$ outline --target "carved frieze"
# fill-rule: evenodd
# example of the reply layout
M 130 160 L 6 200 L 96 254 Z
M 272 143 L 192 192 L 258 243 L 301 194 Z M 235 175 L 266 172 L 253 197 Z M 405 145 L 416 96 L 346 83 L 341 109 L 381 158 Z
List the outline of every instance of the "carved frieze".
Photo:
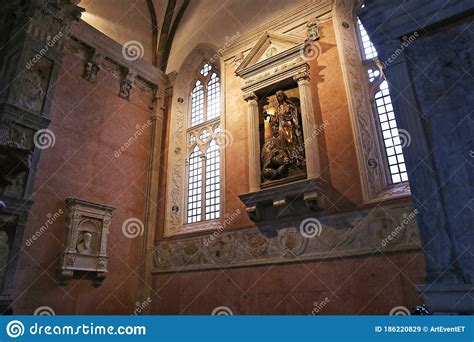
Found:
M 27 65 L 23 72 L 16 77 L 18 77 L 13 86 L 10 95 L 12 102 L 24 109 L 39 114 L 42 112 L 48 90 L 51 74 L 53 67 L 53 62 L 45 56 L 43 56 L 33 63 Z M 34 58 L 32 53 L 30 53 L 32 59 Z
M 209 235 L 198 236 L 171 241 L 159 242 L 156 246 L 154 256 L 154 273 L 179 272 L 193 270 L 260 265 L 301 261 L 323 260 L 334 258 L 394 252 L 418 250 L 420 246 L 416 221 L 416 213 L 411 204 L 393 204 L 370 209 L 338 214 L 320 216 L 316 213 L 299 222 L 274 222 L 274 226 L 269 226 L 264 229 L 252 228 L 221 232 L 211 244 L 207 243 Z

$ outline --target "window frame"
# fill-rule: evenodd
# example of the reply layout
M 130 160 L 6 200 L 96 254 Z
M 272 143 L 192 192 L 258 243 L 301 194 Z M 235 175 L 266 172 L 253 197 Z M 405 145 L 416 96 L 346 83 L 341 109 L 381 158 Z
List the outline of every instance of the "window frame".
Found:
M 189 103 L 186 119 L 186 158 L 185 165 L 186 165 L 184 186 L 185 206 L 183 213 L 183 224 L 189 226 L 210 225 L 210 230 L 216 224 L 221 221 L 224 208 L 223 201 L 223 147 L 219 143 L 220 133 L 214 133 L 218 126 L 222 131 L 222 119 L 223 115 L 222 100 L 223 95 L 222 88 L 222 81 L 220 69 L 216 64 L 208 61 L 202 61 L 194 73 L 194 77 L 190 84 L 188 93 Z M 206 219 L 206 189 L 207 181 L 206 176 L 207 164 L 206 155 L 213 139 L 219 147 L 219 206 L 218 217 L 210 219 Z M 190 217 L 188 216 L 189 202 L 189 177 L 190 167 L 189 162 L 191 154 L 196 146 L 200 149 L 200 153 L 202 173 L 201 186 L 201 220 L 190 222 Z M 219 107 L 219 114 L 217 117 L 207 120 L 208 114 L 208 85 L 211 80 L 214 72 L 218 78 L 219 88 L 219 92 L 217 100 Z M 201 122 L 192 125 L 192 93 L 199 79 L 203 87 L 203 118 Z M 204 142 L 199 138 L 200 134 L 205 128 L 210 134 Z M 207 63 L 211 67 L 210 71 L 204 76 L 201 71 Z M 192 133 L 195 138 L 194 142 L 190 143 L 190 136 Z
M 373 48 L 377 54 L 376 56 L 367 58 L 361 30 L 361 27 L 365 29 L 357 16 L 356 15 L 354 23 L 359 49 L 359 55 L 364 74 L 366 78 L 366 83 L 372 111 L 373 117 L 375 121 L 378 140 L 380 146 L 381 154 L 383 155 L 385 170 L 385 180 L 388 187 L 403 185 L 408 185 L 408 180 L 401 180 L 398 182 L 394 182 L 391 170 L 391 166 L 389 161 L 389 157 L 387 153 L 387 148 L 383 134 L 384 130 L 383 130 L 378 107 L 376 103 L 376 95 L 382 91 L 381 86 L 383 82 L 388 82 L 384 74 L 382 65 L 379 63 L 378 54 L 374 46 Z M 377 70 L 379 74 L 371 81 L 368 73 L 369 69 Z M 399 170 L 401 164 L 405 165 L 405 171 L 399 171 L 398 174 L 404 173 L 408 175 L 406 168 L 406 162 L 398 162 L 398 155 L 396 152 L 397 162 L 396 164 Z M 395 110 L 392 109 L 397 130 L 399 130 Z M 401 154 L 404 160 L 403 149 Z M 373 46 L 371 42 L 369 36 L 369 43 Z M 393 100 L 391 95 L 389 92 L 390 99 Z

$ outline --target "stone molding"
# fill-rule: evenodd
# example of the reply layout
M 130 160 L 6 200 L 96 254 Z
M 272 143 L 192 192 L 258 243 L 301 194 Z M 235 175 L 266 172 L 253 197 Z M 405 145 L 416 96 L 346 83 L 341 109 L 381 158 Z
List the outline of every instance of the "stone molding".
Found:
M 386 168 L 381 166 L 387 165 L 382 151 L 383 143 L 379 138 L 379 131 L 367 87 L 368 81 L 363 68 L 356 24 L 355 10 L 358 4 L 358 0 L 337 0 L 334 4 L 333 17 L 339 55 L 347 94 L 349 109 L 356 145 L 364 202 L 372 203 L 391 198 L 410 196 L 410 190 L 407 183 L 392 185 L 389 182 Z
M 167 173 L 167 180 L 164 235 L 166 237 L 207 230 L 217 229 L 221 226 L 222 214 L 220 219 L 189 224 L 185 222 L 186 195 L 187 182 L 186 177 L 188 154 L 188 125 L 190 109 L 190 94 L 195 82 L 198 69 L 203 63 L 211 60 L 216 54 L 215 49 L 211 46 L 203 44 L 194 49 L 189 55 L 181 67 L 173 83 L 173 94 L 170 115 L 173 119 L 170 123 L 169 146 Z M 225 148 L 220 149 L 221 157 L 221 196 L 224 204 L 225 174 Z M 221 132 L 225 132 L 225 91 L 221 91 L 221 109 L 220 124 Z M 220 72 L 221 89 L 225 89 L 225 81 L 224 64 L 220 60 L 215 62 Z M 223 206 L 220 211 L 223 212 Z
M 242 35 L 229 47 L 222 47 L 217 51 L 223 51 L 223 59 L 227 60 L 235 56 L 240 52 L 244 51 L 252 47 L 256 40 L 257 40 L 267 31 L 274 31 L 284 33 L 286 33 L 298 25 L 304 27 L 310 17 L 311 18 L 330 17 L 331 13 L 332 0 L 311 0 L 282 15 L 281 16 L 269 21 L 265 24 Z
M 122 45 L 116 42 L 82 20 L 80 22 L 74 23 L 71 29 L 71 36 L 82 43 L 98 51 L 106 58 L 114 62 L 133 73 L 142 79 L 154 85 L 164 85 L 165 88 L 168 83 L 168 77 L 159 69 L 143 59 L 139 59 L 134 61 L 127 60 L 122 53 Z
M 306 219 L 301 222 L 319 222 L 320 227 L 312 237 L 302 227 L 298 228 L 292 225 L 271 227 L 267 229 L 250 228 L 230 231 L 217 231 L 203 235 L 175 240 L 167 240 L 156 243 L 154 254 L 153 273 L 170 273 L 235 267 L 268 265 L 318 260 L 385 253 L 415 251 L 420 250 L 420 244 L 414 211 L 412 204 L 393 204 L 370 209 Z

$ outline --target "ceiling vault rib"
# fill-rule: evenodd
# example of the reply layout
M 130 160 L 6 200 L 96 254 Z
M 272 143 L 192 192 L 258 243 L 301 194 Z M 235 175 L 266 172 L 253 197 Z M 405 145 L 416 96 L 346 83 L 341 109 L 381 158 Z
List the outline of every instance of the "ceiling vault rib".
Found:
M 152 61 L 153 65 L 157 65 L 158 34 L 158 28 L 157 17 L 155 9 L 153 2 L 153 0 L 148 0 L 146 1 L 150 16 L 152 24 L 152 45 L 153 49 L 152 56 Z
M 164 52 L 163 60 L 163 64 L 162 65 L 161 70 L 165 72 L 167 67 L 169 57 L 172 44 L 173 40 L 181 19 L 183 16 L 190 1 L 191 0 L 185 0 L 179 10 L 174 21 L 167 40 Z
M 164 71 L 163 66 L 167 64 L 164 58 L 165 56 L 165 51 L 169 35 L 169 33 L 172 22 L 174 10 L 176 6 L 176 0 L 169 0 L 166 9 L 162 25 L 161 30 L 159 41 L 157 57 L 157 62 L 156 66 Z

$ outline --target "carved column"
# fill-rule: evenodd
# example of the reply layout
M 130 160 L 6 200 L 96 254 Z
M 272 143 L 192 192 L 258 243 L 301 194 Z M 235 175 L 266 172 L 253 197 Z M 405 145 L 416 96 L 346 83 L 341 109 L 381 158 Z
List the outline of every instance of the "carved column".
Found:
M 153 265 L 154 244 L 156 231 L 156 225 L 158 212 L 159 182 L 161 166 L 162 150 L 162 141 L 163 127 L 165 124 L 165 115 L 166 111 L 165 102 L 165 97 L 170 95 L 171 90 L 169 88 L 168 95 L 164 89 L 164 84 L 159 84 L 153 101 L 151 119 L 152 123 L 149 141 L 147 185 L 145 200 L 146 209 L 144 225 L 145 229 L 144 233 L 145 237 L 142 241 L 141 261 L 140 276 L 141 280 L 139 284 L 137 296 L 137 302 L 143 303 L 148 299 L 152 297 L 152 283 L 151 272 Z M 149 312 L 151 307 L 149 305 L 143 313 Z
M 0 66 L 2 81 L 0 85 L 0 198 L 0 220 L 9 222 L 8 232 L 1 223 L 0 231 L 4 231 L 3 239 L 7 238 L 10 249 L 3 282 L 0 286 L 0 313 L 12 313 L 10 306 L 15 287 L 14 279 L 23 239 L 23 235 L 29 211 L 33 203 L 31 199 L 36 175 L 36 169 L 42 150 L 54 145 L 54 132 L 47 129 L 50 121 L 49 114 L 63 54 L 62 50 L 64 42 L 68 36 L 73 22 L 79 19 L 83 9 L 76 6 L 79 0 L 45 1 L 18 1 L 2 2 L 0 13 Z
M 472 296 L 474 289 L 474 234 L 472 228 L 472 189 L 465 184 L 472 184 L 473 180 L 471 164 L 472 128 L 472 109 L 474 105 L 471 83 L 473 76 L 472 66 L 474 62 L 472 51 L 473 32 L 469 28 L 472 24 L 473 2 L 466 0 L 458 0 L 451 10 L 438 11 L 445 4 L 440 0 L 421 0 L 419 6 L 408 14 L 403 7 L 403 1 L 373 1 L 365 1 L 365 7 L 359 11 L 359 16 L 378 52 L 380 60 L 385 67 L 384 72 L 388 80 L 399 127 L 405 130 L 409 140 L 403 151 L 407 167 L 414 205 L 418 211 L 417 220 L 425 257 L 426 283 L 417 288 L 423 294 L 427 308 L 433 313 L 474 313 L 474 300 Z M 382 12 L 391 13 L 393 20 L 383 20 Z M 427 65 L 422 71 L 419 65 Z
M 302 124 L 304 139 L 307 174 L 308 179 L 320 178 L 320 170 L 319 155 L 317 139 L 317 127 L 315 122 L 313 104 L 310 86 L 310 77 L 308 71 L 295 75 L 294 78 L 298 85 L 300 95 Z
M 259 116 L 258 111 L 257 96 L 253 92 L 251 93 L 244 94 L 244 98 L 248 104 L 248 130 L 249 152 L 248 166 L 249 170 L 249 192 L 255 192 L 260 190 L 261 172 L 260 160 L 259 127 Z

